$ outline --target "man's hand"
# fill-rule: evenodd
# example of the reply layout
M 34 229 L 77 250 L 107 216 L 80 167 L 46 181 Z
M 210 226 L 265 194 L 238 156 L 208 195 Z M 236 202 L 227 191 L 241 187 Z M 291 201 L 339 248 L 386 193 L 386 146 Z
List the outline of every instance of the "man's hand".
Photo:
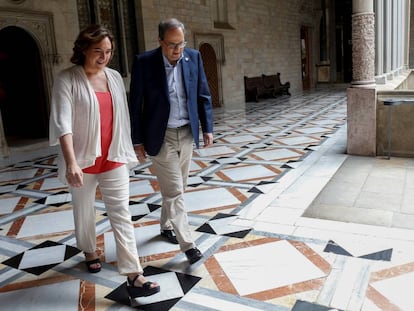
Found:
M 145 149 L 143 144 L 138 144 L 140 145 L 135 145 L 134 148 L 136 154 L 138 159 L 141 164 L 146 162 L 146 154 Z
M 205 148 L 211 146 L 213 143 L 213 134 L 211 133 L 203 133 L 204 147 Z

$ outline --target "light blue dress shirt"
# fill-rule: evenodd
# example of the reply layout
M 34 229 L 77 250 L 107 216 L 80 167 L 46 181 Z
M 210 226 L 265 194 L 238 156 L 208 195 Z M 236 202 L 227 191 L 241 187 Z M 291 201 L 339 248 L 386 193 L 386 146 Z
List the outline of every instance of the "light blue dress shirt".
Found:
M 184 84 L 182 69 L 182 62 L 181 64 L 182 57 L 178 60 L 176 65 L 174 66 L 170 64 L 167 58 L 163 55 L 164 62 L 169 92 L 170 108 L 170 113 L 168 123 L 168 128 L 177 128 L 185 125 L 189 123 L 189 116 L 186 103 L 187 99 Z

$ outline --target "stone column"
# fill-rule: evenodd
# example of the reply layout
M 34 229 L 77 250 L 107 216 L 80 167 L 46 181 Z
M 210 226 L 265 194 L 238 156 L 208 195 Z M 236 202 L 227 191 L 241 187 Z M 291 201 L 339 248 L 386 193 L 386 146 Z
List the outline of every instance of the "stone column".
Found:
M 320 25 L 320 62 L 324 62 L 328 61 L 327 52 L 327 35 L 326 14 L 326 7 L 325 0 L 321 0 L 321 5 L 322 15 Z
M 411 0 L 407 0 L 405 3 L 405 7 L 403 11 L 405 22 L 402 24 L 405 25 L 404 34 L 405 34 L 404 43 L 405 49 L 404 47 L 403 63 L 404 69 L 408 69 L 409 67 L 409 62 L 410 42 L 410 37 L 411 11 Z
M 352 33 L 352 40 L 353 80 L 350 87 L 347 92 L 347 153 L 353 155 L 372 156 L 376 156 L 376 100 L 375 77 L 375 18 L 373 10 L 373 0 L 353 0 Z
M 392 5 L 391 0 L 384 0 L 384 31 L 385 33 L 383 49 L 384 47 L 384 72 L 389 76 L 392 70 L 392 14 Z M 392 75 L 390 78 L 392 79 Z
M 330 62 L 328 58 L 328 51 L 327 28 L 326 4 L 325 0 L 321 0 L 321 11 L 322 15 L 321 16 L 319 34 L 320 32 L 320 61 L 317 65 L 317 76 L 318 82 L 330 82 Z
M 353 76 L 352 87 L 375 87 L 375 16 L 373 10 L 373 0 L 353 0 L 352 32 L 352 49 L 353 71 Z
M 376 79 L 376 83 L 381 84 L 386 84 L 386 78 L 384 74 L 384 52 L 382 48 L 384 43 L 383 39 L 384 37 L 384 17 L 383 0 L 375 0 L 375 21 L 377 32 L 376 30 L 375 47 L 376 51 L 375 56 L 375 63 L 376 67 L 375 71 Z

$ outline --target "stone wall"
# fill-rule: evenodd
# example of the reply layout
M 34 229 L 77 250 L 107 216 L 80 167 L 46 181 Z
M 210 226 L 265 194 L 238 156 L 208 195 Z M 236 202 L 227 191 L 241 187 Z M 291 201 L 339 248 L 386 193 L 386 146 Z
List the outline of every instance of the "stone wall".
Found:
M 222 73 L 224 106 L 244 106 L 244 88 L 243 75 L 250 76 L 280 72 L 282 82 L 290 81 L 292 94 L 302 90 L 300 43 L 300 25 L 311 26 L 313 19 L 312 6 L 309 1 L 294 0 L 290 1 L 240 0 L 227 1 L 228 5 L 228 23 L 234 29 L 214 28 L 214 1 L 186 1 L 142 0 L 143 29 L 145 41 L 145 49 L 158 47 L 157 34 L 157 26 L 160 19 L 175 17 L 181 20 L 186 26 L 188 31 L 186 37 L 189 47 L 194 47 L 194 33 L 207 33 L 220 34 L 224 35 L 225 62 L 221 69 Z
M 227 11 L 229 27 L 214 28 L 216 4 L 214 0 L 171 1 L 161 0 L 136 0 L 140 51 L 146 50 L 158 47 L 158 39 L 157 28 L 159 20 L 170 17 L 176 17 L 184 22 L 188 30 L 187 37 L 189 47 L 199 48 L 195 46 L 194 34 L 221 34 L 224 38 L 224 51 L 225 61 L 221 68 L 223 99 L 224 106 L 244 106 L 244 89 L 243 76 L 280 73 L 282 82 L 290 81 L 292 94 L 302 90 L 301 74 L 300 29 L 301 25 L 305 25 L 313 29 L 319 29 L 313 26 L 313 2 L 308 0 L 275 1 L 259 0 L 235 0 L 227 1 L 228 6 Z M 33 0 L 0 0 L 0 11 L 4 9 L 18 10 L 24 12 L 47 12 L 53 16 L 54 36 L 57 54 L 52 69 L 53 76 L 60 70 L 70 65 L 69 59 L 72 52 L 73 43 L 79 30 L 76 0 L 68 0 L 64 1 L 54 0 L 37 1 Z M 129 83 L 129 76 L 124 80 L 128 89 Z M 311 34 L 313 43 L 316 34 Z

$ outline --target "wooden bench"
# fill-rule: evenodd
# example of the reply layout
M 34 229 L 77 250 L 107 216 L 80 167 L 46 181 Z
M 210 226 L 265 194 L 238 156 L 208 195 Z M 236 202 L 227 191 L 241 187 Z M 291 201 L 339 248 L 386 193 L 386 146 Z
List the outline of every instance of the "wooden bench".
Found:
M 275 75 L 266 75 L 262 74 L 261 76 L 250 77 L 244 76 L 245 98 L 245 102 L 253 101 L 258 102 L 260 97 L 261 98 L 276 97 L 280 95 L 290 95 L 288 90 L 290 86 L 290 81 L 283 84 L 280 81 L 280 72 Z
M 244 76 L 245 96 L 245 98 L 246 102 L 253 101 L 258 102 L 260 97 L 270 96 L 270 94 L 272 90 L 266 89 L 264 86 L 263 79 L 261 76 L 251 77 Z
M 291 82 L 287 82 L 283 84 L 282 85 L 280 78 L 280 73 L 275 74 L 277 75 L 268 75 L 262 74 L 263 80 L 263 81 L 265 88 L 272 88 L 274 93 L 274 96 L 279 94 L 284 95 L 292 95 L 289 93 L 290 83 Z

